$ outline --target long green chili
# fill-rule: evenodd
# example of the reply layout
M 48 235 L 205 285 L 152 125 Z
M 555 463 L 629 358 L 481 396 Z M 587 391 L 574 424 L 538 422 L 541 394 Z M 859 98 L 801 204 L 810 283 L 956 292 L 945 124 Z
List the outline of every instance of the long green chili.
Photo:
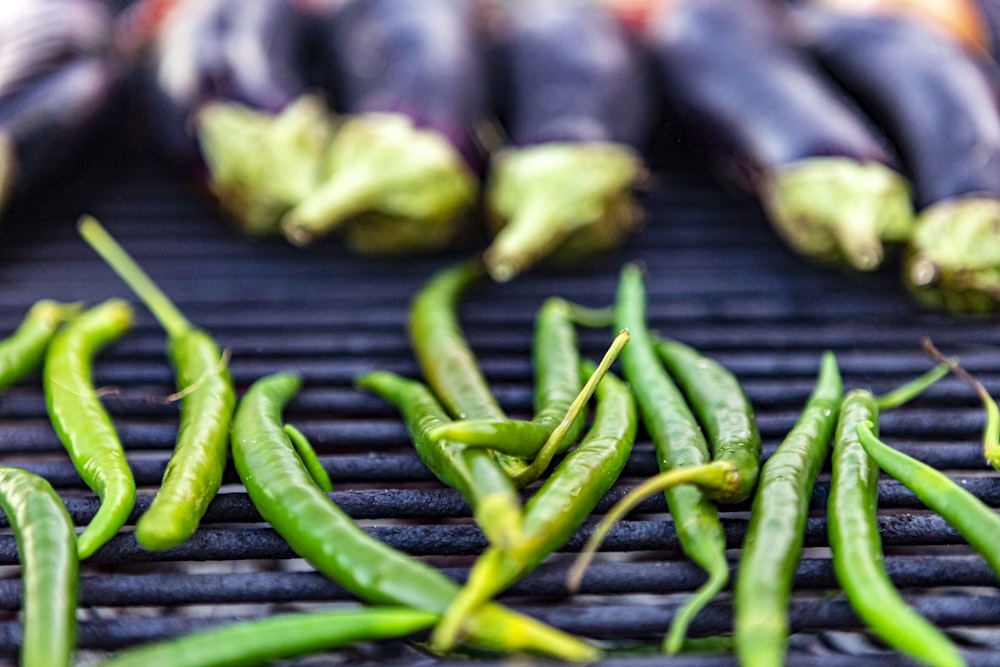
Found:
M 252 667 L 346 646 L 358 642 L 405 636 L 429 627 L 438 618 L 435 614 L 417 610 L 389 607 L 364 608 L 303 613 L 289 613 L 251 620 L 235 622 L 179 637 L 128 649 L 100 663 L 98 667 L 154 667 L 164 665 L 172 667 Z
M 707 443 L 682 394 L 666 372 L 656 352 L 654 339 L 646 320 L 646 298 L 642 269 L 636 264 L 628 264 L 621 270 L 615 306 L 615 327 L 630 331 L 632 341 L 622 352 L 621 358 L 624 375 L 635 393 L 643 423 L 653 442 L 660 471 L 666 471 L 700 465 L 710 461 Z M 682 547 L 686 554 L 708 573 L 708 580 L 685 604 L 675 617 L 663 648 L 672 654 L 681 648 L 690 620 L 727 585 L 729 577 L 725 537 L 715 504 L 695 485 L 683 485 L 665 490 L 664 494 Z
M 457 595 L 459 586 L 438 571 L 372 538 L 344 513 L 316 485 L 281 425 L 283 407 L 297 392 L 301 382 L 296 374 L 282 373 L 260 379 L 249 388 L 238 405 L 232 424 L 232 450 L 235 467 L 258 511 L 302 558 L 355 595 L 373 604 L 401 605 L 442 615 Z M 572 636 L 491 602 L 479 608 L 467 620 L 466 628 L 469 644 L 502 651 L 533 651 L 572 661 L 588 661 L 599 656 L 597 649 Z
M 876 399 L 869 391 L 859 389 L 848 392 L 842 403 L 833 446 L 831 487 L 828 502 L 828 533 L 834 572 L 852 607 L 860 619 L 888 644 L 926 664 L 948 666 L 964 665 L 964 661 L 954 644 L 929 621 L 914 611 L 903 599 L 884 569 L 877 519 L 877 505 L 879 466 L 865 451 L 858 436 L 857 427 L 862 423 L 877 424 L 879 410 Z
M 828 455 L 843 392 L 841 379 L 835 356 L 827 351 L 822 357 L 816 385 L 796 423 L 761 469 L 735 583 L 734 604 L 734 635 L 737 654 L 743 667 L 783 665 L 785 660 L 789 632 L 788 609 L 793 577 L 801 555 L 811 494 L 817 477 Z
M 0 390 L 8 388 L 42 365 L 47 346 L 59 327 L 80 312 L 83 306 L 79 303 L 62 303 L 47 299 L 43 299 L 33 304 L 15 331 L 0 341 Z
M 109 299 L 82 312 L 63 326 L 52 339 L 47 350 L 44 364 L 43 383 L 50 421 L 81 477 L 101 500 L 100 508 L 78 539 L 78 558 L 85 559 L 117 533 L 127 520 L 134 506 L 136 494 L 134 479 L 112 420 L 93 385 L 91 364 L 98 352 L 121 337 L 132 327 L 133 311 L 128 303 L 119 299 Z
M 78 581 L 77 541 L 72 522 L 61 499 L 45 479 L 27 471 L 0 465 L 0 505 L 14 534 L 21 566 L 22 594 L 21 622 L 22 628 L 20 667 L 68 667 L 73 664 L 72 657 L 76 646 Z
M 83 217 L 78 225 L 80 234 L 143 301 L 165 330 L 168 338 L 168 353 L 175 371 L 177 394 L 180 398 L 180 423 L 174 450 L 166 469 L 160 488 L 150 506 L 137 522 L 135 536 L 139 543 L 147 549 L 160 550 L 178 546 L 193 534 L 221 484 L 228 453 L 228 430 L 236 399 L 228 367 L 227 359 L 207 332 L 193 325 L 110 234 L 92 217 Z

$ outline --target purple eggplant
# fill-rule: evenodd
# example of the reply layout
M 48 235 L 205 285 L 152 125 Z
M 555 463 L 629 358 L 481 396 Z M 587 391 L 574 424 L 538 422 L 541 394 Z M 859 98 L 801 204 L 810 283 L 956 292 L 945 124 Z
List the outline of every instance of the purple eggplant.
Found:
M 883 135 L 872 129 L 871 123 L 803 50 L 795 44 L 785 8 L 771 0 L 681 0 L 659 4 L 643 32 L 656 64 L 674 125 L 701 148 L 719 175 L 758 197 L 776 231 L 796 252 L 821 261 L 842 263 L 860 270 L 873 270 L 882 263 L 885 243 L 907 240 L 913 219 L 908 181 L 903 177 Z
M 398 254 L 432 250 L 449 245 L 463 229 L 478 199 L 482 150 L 476 137 L 488 119 L 488 91 L 475 0 L 351 0 L 338 4 L 318 21 L 317 69 L 324 74 L 342 118 L 327 155 L 328 178 L 325 183 L 286 215 L 281 228 L 290 241 L 301 246 L 340 228 L 350 246 L 363 253 Z
M 308 17 L 290 0 L 173 0 L 164 11 L 157 12 L 140 5 L 133 12 L 154 14 L 157 22 L 152 28 L 141 20 L 122 24 L 133 30 L 151 33 L 141 68 L 143 107 L 158 145 L 173 159 L 191 165 L 225 211 L 250 236 L 278 235 L 278 220 L 320 180 L 324 150 L 330 139 L 332 120 L 324 98 L 313 92 L 307 79 Z M 130 44 L 143 41 L 127 34 L 122 39 Z M 144 0 L 158 9 L 164 0 Z
M 39 187 L 67 174 L 73 167 L 73 163 L 109 124 L 119 107 L 123 68 L 112 49 L 111 15 L 103 4 L 86 0 L 9 0 L 0 6 L 0 207 L 15 195 L 29 195 Z
M 1000 85 L 995 63 L 984 55 L 967 48 L 949 35 L 902 14 L 842 12 L 816 6 L 796 10 L 802 40 L 843 87 L 856 97 L 897 146 L 905 168 L 913 183 L 918 212 L 905 267 L 904 280 L 918 298 L 928 304 L 952 310 L 982 310 L 1000 307 Z
M 609 7 L 589 0 L 516 0 L 506 5 L 501 32 L 497 40 L 496 59 L 498 112 L 508 140 L 508 147 L 494 154 L 486 188 L 486 204 L 497 233 L 483 257 L 493 279 L 507 281 L 543 258 L 568 264 L 619 245 L 637 225 L 640 210 L 633 200 L 633 189 L 646 173 L 643 153 L 651 136 L 654 104 L 653 85 L 647 63 L 635 40 Z

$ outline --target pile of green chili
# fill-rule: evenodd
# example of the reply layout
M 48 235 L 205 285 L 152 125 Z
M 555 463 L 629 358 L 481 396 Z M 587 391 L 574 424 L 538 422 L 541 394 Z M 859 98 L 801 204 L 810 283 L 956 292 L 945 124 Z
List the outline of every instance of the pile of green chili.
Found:
M 1000 411 L 989 394 L 954 361 L 941 357 L 928 373 L 884 396 L 844 387 L 834 353 L 821 354 L 816 383 L 795 423 L 765 462 L 752 404 L 734 373 L 695 348 L 656 333 L 647 319 L 643 266 L 624 265 L 612 306 L 598 311 L 552 295 L 537 310 L 532 347 L 534 394 L 532 418 L 509 417 L 495 396 L 461 327 L 460 298 L 486 274 L 478 258 L 444 266 L 432 275 L 411 301 L 407 328 L 423 379 L 373 369 L 357 378 L 357 388 L 375 393 L 398 408 L 420 458 L 440 481 L 461 493 L 488 542 L 461 586 L 431 566 L 372 538 L 331 500 L 331 480 L 305 435 L 282 417 L 302 382 L 293 370 L 261 377 L 238 399 L 227 368 L 228 358 L 206 331 L 193 326 L 116 241 L 92 218 L 83 219 L 79 232 L 135 292 L 164 328 L 176 377 L 180 424 L 176 447 L 156 498 L 136 524 L 135 539 L 147 549 L 169 549 L 191 536 L 218 489 L 229 455 L 256 509 L 300 557 L 358 597 L 358 607 L 251 619 L 119 652 L 102 665 L 256 665 L 372 640 L 409 637 L 442 654 L 464 645 L 493 652 L 544 654 L 573 663 L 600 659 L 598 646 L 508 608 L 493 599 L 585 529 L 590 538 L 567 573 L 567 590 L 575 591 L 591 558 L 612 526 L 651 494 L 663 493 L 683 553 L 706 571 L 706 581 L 674 614 L 660 650 L 670 654 L 686 650 L 690 621 L 732 582 L 732 646 L 741 665 L 784 665 L 790 632 L 788 608 L 814 486 L 824 465 L 833 471 L 827 512 L 828 541 L 838 585 L 861 621 L 888 646 L 927 665 L 964 665 L 963 656 L 947 635 L 908 606 L 885 573 L 877 520 L 878 480 L 883 472 L 897 479 L 959 531 L 1000 576 L 1000 516 L 945 475 L 889 447 L 878 438 L 879 412 L 909 401 L 950 371 L 962 376 L 981 396 L 987 415 L 983 449 L 989 462 L 1000 449 Z M 23 583 L 21 665 L 70 666 L 75 649 L 79 565 L 122 529 L 135 507 L 136 485 L 113 422 L 91 380 L 95 356 L 129 332 L 134 314 L 129 302 L 113 298 L 95 305 L 39 300 L 0 345 L 0 391 L 40 369 L 51 423 L 80 475 L 102 503 L 79 537 L 61 499 L 45 479 L 17 468 L 0 466 L 0 505 L 17 540 Z M 617 482 L 641 433 L 651 440 L 661 472 L 633 488 L 595 524 L 587 525 L 597 505 Z M 719 504 L 750 503 L 749 522 L 742 545 L 730 544 L 719 517 Z M 612 335 L 605 356 L 596 364 L 581 353 L 577 328 L 610 326 Z M 741 546 L 738 563 L 730 562 L 732 546 Z

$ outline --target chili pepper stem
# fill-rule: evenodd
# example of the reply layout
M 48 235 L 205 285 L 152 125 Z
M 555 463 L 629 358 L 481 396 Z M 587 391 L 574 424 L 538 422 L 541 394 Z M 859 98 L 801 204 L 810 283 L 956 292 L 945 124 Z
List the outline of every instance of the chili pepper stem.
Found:
M 683 484 L 693 484 L 706 491 L 716 491 L 733 488 L 739 485 L 738 469 L 729 461 L 716 461 L 701 465 L 675 469 L 658 474 L 648 479 L 628 493 L 614 505 L 597 525 L 567 574 L 566 585 L 571 592 L 576 592 L 579 588 L 585 571 L 592 560 L 598 548 L 612 527 L 650 496 Z
M 515 484 L 522 487 L 539 478 L 545 472 L 555 455 L 561 450 L 565 436 L 588 402 L 599 384 L 630 339 L 630 335 L 628 329 L 622 329 L 614 339 L 600 362 L 570 406 L 566 414 L 539 451 L 532 463 L 514 478 Z
M 159 287 L 155 284 L 135 261 L 93 216 L 83 216 L 78 223 L 78 232 L 91 246 L 142 300 L 166 331 L 169 337 L 176 338 L 192 328 L 190 323 L 184 315 Z
M 954 360 L 949 360 L 944 363 L 940 363 L 921 376 L 887 393 L 877 397 L 877 405 L 880 410 L 886 410 L 900 406 L 915 398 L 939 380 L 952 371 L 953 365 L 958 362 Z
M 986 414 L 986 420 L 982 436 L 984 459 L 996 470 L 1000 471 L 1000 409 L 997 404 L 983 384 L 954 360 L 948 359 L 940 353 L 929 339 L 924 339 L 923 346 L 926 352 L 933 358 L 948 366 L 949 370 L 960 378 L 974 390 L 982 401 Z
M 682 649 L 691 620 L 712 600 L 725 588 L 729 580 L 729 568 L 716 566 L 708 570 L 709 580 L 704 584 L 689 598 L 675 615 L 673 619 L 668 633 L 662 643 L 662 651 L 671 655 L 678 653 Z

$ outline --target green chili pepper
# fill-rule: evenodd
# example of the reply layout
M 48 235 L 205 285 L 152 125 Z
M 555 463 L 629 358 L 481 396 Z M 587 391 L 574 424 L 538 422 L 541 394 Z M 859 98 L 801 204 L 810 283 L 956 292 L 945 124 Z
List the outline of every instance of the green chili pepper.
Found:
M 100 663 L 98 667 L 147 667 L 161 665 L 176 667 L 251 667 L 346 646 L 358 642 L 405 636 L 429 627 L 438 617 L 432 613 L 410 609 L 387 607 L 366 608 L 295 614 L 287 613 L 259 619 L 235 622 L 180 637 L 129 649 Z
M 637 430 L 637 416 L 635 402 L 627 386 L 611 374 L 606 374 L 597 386 L 597 406 L 592 426 L 578 446 L 563 459 L 525 506 L 524 541 L 511 550 L 487 549 L 477 560 L 464 587 L 432 634 L 431 643 L 437 650 L 448 650 L 457 641 L 462 622 L 467 615 L 521 577 L 535 569 L 548 555 L 565 544 L 615 482 L 628 459 Z M 593 377 L 594 364 L 584 363 L 580 371 Z
M 317 486 L 325 493 L 333 492 L 333 485 L 328 474 L 321 464 L 311 444 L 303 433 L 291 424 L 284 424 L 284 430 Z
M 457 419 L 482 419 L 492 421 L 504 421 L 507 417 L 491 392 L 460 326 L 457 310 L 458 300 L 462 292 L 485 274 L 481 262 L 477 259 L 451 265 L 435 273 L 418 292 L 409 307 L 408 332 L 411 343 L 428 385 L 450 414 Z M 491 451 L 471 449 L 465 455 L 474 461 L 473 474 L 482 474 L 492 481 L 496 479 L 494 468 L 498 468 L 509 477 L 527 465 L 523 460 Z M 520 524 L 521 510 L 519 498 L 517 504 L 508 508 L 505 525 L 490 531 L 496 533 L 509 532 L 513 518 Z M 538 447 L 542 445 L 546 435 L 543 429 L 539 429 Z M 517 497 L 516 489 L 510 489 L 508 497 Z M 520 527 L 509 536 L 516 540 Z
M 71 665 L 76 639 L 76 612 L 78 589 L 77 541 L 72 522 L 61 499 L 45 479 L 27 471 L 0 465 L 0 505 L 14 534 L 21 566 L 22 594 L 22 638 L 19 664 L 23 667 L 67 667 Z
M 867 454 L 872 457 L 881 469 L 912 491 L 923 504 L 940 515 L 961 534 L 989 565 L 996 575 L 1000 578 L 1000 517 L 996 511 L 941 472 L 922 462 L 892 448 L 877 438 L 874 423 L 861 423 L 856 427 L 860 442 Z
M 572 306 L 562 298 L 550 297 L 542 304 L 536 316 L 532 350 L 532 360 L 534 372 L 534 416 L 530 422 L 518 420 L 459 420 L 441 427 L 434 436 L 471 446 L 485 446 L 516 456 L 533 459 L 548 436 L 559 426 L 583 385 L 576 370 L 580 362 L 576 330 L 571 316 Z M 564 435 L 561 451 L 575 443 L 584 426 L 585 415 L 580 415 Z
M 710 461 L 707 443 L 682 394 L 670 378 L 656 354 L 655 342 L 646 322 L 646 297 L 641 267 L 630 263 L 621 271 L 615 306 L 615 326 L 630 331 L 632 340 L 622 353 L 621 359 L 624 375 L 636 396 L 643 422 L 653 442 L 661 472 L 700 465 Z M 708 573 L 709 579 L 688 601 L 674 619 L 664 645 L 665 651 L 673 653 L 680 649 L 691 619 L 727 585 L 729 576 L 729 568 L 726 558 L 726 540 L 715 504 L 695 485 L 681 485 L 663 492 L 684 552 Z
M 793 579 L 801 554 L 811 494 L 817 477 L 827 457 L 843 392 L 841 378 L 834 354 L 827 352 L 822 357 L 817 383 L 799 419 L 762 468 L 753 502 L 734 592 L 734 625 L 735 647 L 742 665 L 784 665 L 789 631 L 788 607 Z
M 228 430 L 236 400 L 227 362 L 227 355 L 222 354 L 211 336 L 202 329 L 193 326 L 118 243 L 93 218 L 85 217 L 79 222 L 79 232 L 143 301 L 166 331 L 168 339 L 168 353 L 176 374 L 177 395 L 181 399 L 179 429 L 174 451 L 168 464 L 160 488 L 150 506 L 137 522 L 135 536 L 143 547 L 153 550 L 167 549 L 182 543 L 192 535 L 220 486 L 228 454 Z
M 842 403 L 833 447 L 831 488 L 828 503 L 828 531 L 834 572 L 857 616 L 888 644 L 926 664 L 937 665 L 963 665 L 964 661 L 954 644 L 931 623 L 917 613 L 904 601 L 885 571 L 877 521 L 878 465 L 866 454 L 857 434 L 858 424 L 877 424 L 878 408 L 875 397 L 867 390 L 853 390 L 846 395 Z
M 721 364 L 691 347 L 675 340 L 662 339 L 656 344 L 656 349 L 671 375 L 681 389 L 703 428 L 711 448 L 713 461 L 727 461 L 733 464 L 738 474 L 738 485 L 735 492 L 714 493 L 705 489 L 715 501 L 725 503 L 741 502 L 750 496 L 758 478 L 762 450 L 761 439 L 753 408 L 737 378 Z
M 63 303 L 45 299 L 33 304 L 16 330 L 7 337 L 0 341 L 0 391 L 14 384 L 42 365 L 47 346 L 59 327 L 82 310 L 82 303 Z
M 238 405 L 231 429 L 233 457 L 236 469 L 258 511 L 302 558 L 355 595 L 373 604 L 401 605 L 442 615 L 458 593 L 458 585 L 441 573 L 369 536 L 316 486 L 281 425 L 282 407 L 297 393 L 301 380 L 291 372 L 268 376 L 252 384 Z M 470 643 L 486 648 L 507 651 L 535 651 L 567 660 L 584 661 L 597 658 L 597 649 L 556 629 L 493 603 L 477 609 L 466 625 Z
M 374 371 L 361 376 L 355 383 L 361 388 L 374 392 L 393 404 L 401 411 L 419 457 L 442 482 L 458 491 L 472 509 L 477 523 L 491 543 L 507 549 L 520 539 L 521 527 L 520 497 L 510 480 L 493 462 L 484 450 L 466 447 L 437 437 L 432 432 L 451 421 L 432 392 L 421 382 L 404 378 L 386 371 Z
M 80 560 L 86 558 L 115 534 L 126 522 L 134 506 L 136 493 L 135 483 L 120 441 L 110 417 L 93 386 L 91 366 L 93 359 L 99 351 L 125 334 L 131 328 L 133 312 L 129 303 L 119 299 L 110 299 L 82 312 L 63 326 L 52 339 L 47 350 L 44 364 L 43 379 L 48 414 L 55 430 L 84 482 L 100 497 L 100 509 L 78 539 L 78 552 Z

